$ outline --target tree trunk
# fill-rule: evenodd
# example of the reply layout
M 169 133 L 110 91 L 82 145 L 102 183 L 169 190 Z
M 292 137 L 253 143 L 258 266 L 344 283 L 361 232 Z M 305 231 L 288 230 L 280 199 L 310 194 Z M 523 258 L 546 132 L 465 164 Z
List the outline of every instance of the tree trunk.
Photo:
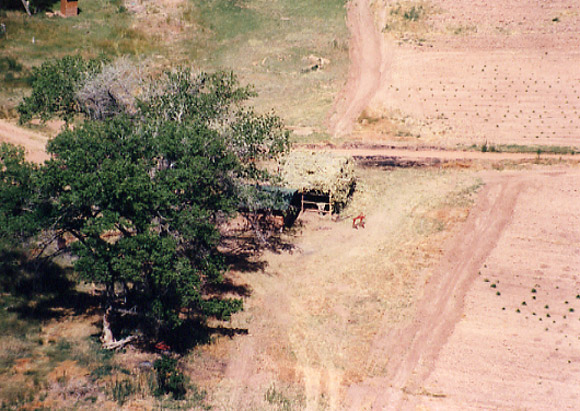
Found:
M 21 0 L 24 6 L 26 11 L 29 16 L 32 16 L 31 11 L 30 13 L 29 2 L 28 0 Z
M 102 345 L 104 349 L 111 350 L 121 348 L 127 344 L 133 341 L 138 337 L 134 335 L 129 336 L 121 340 L 116 340 L 113 335 L 111 328 L 109 317 L 113 309 L 109 306 L 106 310 L 103 316 L 103 332 L 101 338 Z

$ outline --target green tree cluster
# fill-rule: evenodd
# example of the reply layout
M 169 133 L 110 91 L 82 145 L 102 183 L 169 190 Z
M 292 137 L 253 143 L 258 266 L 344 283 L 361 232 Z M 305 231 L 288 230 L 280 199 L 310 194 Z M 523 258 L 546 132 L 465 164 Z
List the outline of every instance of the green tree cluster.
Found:
M 1 175 L 0 198 L 9 198 L 1 204 L 0 219 L 10 220 L 11 232 L 30 235 L 32 231 L 47 230 L 72 238 L 69 248 L 74 258 L 74 268 L 83 279 L 103 286 L 104 340 L 106 346 L 116 347 L 110 325 L 118 313 L 137 317 L 140 331 L 155 338 L 180 326 L 185 314 L 201 317 L 210 316 L 225 319 L 242 307 L 240 299 L 224 298 L 208 293 L 212 286 L 223 282 L 224 259 L 218 248 L 220 238 L 218 223 L 234 215 L 239 204 L 240 193 L 248 186 L 268 182 L 273 177 L 257 165 L 263 160 L 275 159 L 289 148 L 288 135 L 279 118 L 271 114 L 259 115 L 247 107 L 247 102 L 254 94 L 250 88 L 240 86 L 232 73 L 197 73 L 185 68 L 179 68 L 156 78 L 148 78 L 149 89 L 135 100 L 134 110 L 99 120 L 87 120 L 63 131 L 48 143 L 51 159 L 36 167 L 25 162 L 22 150 L 2 145 L 1 158 L 5 172 Z M 82 109 L 74 103 L 74 95 L 82 84 L 78 81 L 95 67 L 80 58 L 67 58 L 50 62 L 35 70 L 32 95 L 21 104 L 21 120 L 26 121 L 35 115 L 45 119 L 57 114 L 69 119 Z M 79 75 L 59 84 L 66 67 Z

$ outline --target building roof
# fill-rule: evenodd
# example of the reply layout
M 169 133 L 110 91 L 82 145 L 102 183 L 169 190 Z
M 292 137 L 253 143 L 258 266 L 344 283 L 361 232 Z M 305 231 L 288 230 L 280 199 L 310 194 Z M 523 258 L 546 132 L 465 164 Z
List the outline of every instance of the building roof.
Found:
M 311 192 L 330 195 L 333 203 L 346 203 L 348 197 L 356 180 L 354 169 L 354 164 L 352 158 L 347 156 L 341 156 L 328 152 L 306 151 L 293 151 L 283 160 L 281 168 L 281 175 L 286 187 L 292 187 L 303 193 Z

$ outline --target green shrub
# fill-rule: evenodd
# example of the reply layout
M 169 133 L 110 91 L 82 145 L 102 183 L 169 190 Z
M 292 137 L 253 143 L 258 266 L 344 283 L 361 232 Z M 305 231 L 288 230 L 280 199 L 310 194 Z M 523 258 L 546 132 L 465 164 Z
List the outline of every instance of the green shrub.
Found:
M 114 385 L 112 388 L 112 394 L 115 401 L 121 405 L 123 405 L 131 395 L 135 392 L 135 388 L 130 380 L 122 380 L 120 381 L 116 380 Z
M 63 58 L 48 60 L 39 67 L 33 68 L 31 76 L 32 88 L 32 94 L 24 99 L 18 106 L 21 124 L 28 121 L 38 115 L 43 122 L 54 116 L 58 116 L 68 122 L 72 120 L 73 116 L 80 111 L 75 95 L 80 85 L 89 73 L 96 73 L 101 67 L 97 60 L 85 60 L 79 56 L 67 56 Z
M 154 364 L 154 368 L 157 373 L 157 388 L 154 392 L 156 396 L 162 396 L 166 394 L 172 394 L 173 398 L 177 400 L 184 398 L 187 391 L 186 386 L 186 378 L 177 368 L 177 359 L 172 358 L 164 355 L 162 358 L 155 361 Z

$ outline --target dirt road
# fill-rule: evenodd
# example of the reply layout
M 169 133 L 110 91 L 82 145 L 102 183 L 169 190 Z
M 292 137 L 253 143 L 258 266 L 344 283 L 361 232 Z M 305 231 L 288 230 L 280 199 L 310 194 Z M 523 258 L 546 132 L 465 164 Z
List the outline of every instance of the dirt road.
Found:
M 48 141 L 48 137 L 42 134 L 27 130 L 5 120 L 0 120 L 0 141 L 22 146 L 25 148 L 25 156 L 28 161 L 37 162 L 42 162 L 50 157 L 45 152 L 46 141 Z
M 435 144 L 448 147 L 476 143 L 538 145 L 580 146 L 580 54 L 577 49 L 580 15 L 574 11 L 575 3 L 569 0 L 546 2 L 539 0 L 510 0 L 499 7 L 466 0 L 435 0 L 420 19 L 420 28 L 406 27 L 395 29 L 392 20 L 398 3 L 387 0 L 355 0 L 349 8 L 349 26 L 351 30 L 351 67 L 348 80 L 332 113 L 329 130 L 336 136 L 356 132 L 352 137 L 385 141 L 403 140 L 410 144 Z M 364 109 L 366 124 L 355 122 Z
M 440 351 L 445 344 L 464 313 L 464 298 L 476 278 L 478 272 L 497 244 L 500 237 L 511 220 L 515 204 L 529 177 L 522 175 L 509 175 L 489 179 L 467 221 L 446 247 L 447 252 L 439 265 L 434 269 L 420 302 L 414 319 L 404 327 L 379 331 L 373 345 L 373 349 L 368 361 L 373 362 L 377 357 L 388 355 L 389 361 L 385 372 L 380 376 L 356 385 L 349 387 L 346 400 L 347 408 L 354 410 L 367 409 L 415 409 L 408 406 L 409 398 L 415 395 L 427 395 L 422 383 L 432 370 Z
M 383 74 L 388 71 L 388 53 L 384 48 L 383 35 L 376 29 L 373 15 L 367 0 L 357 0 L 348 3 L 348 15 L 347 20 L 351 36 L 349 53 L 350 57 L 350 65 L 347 83 L 336 100 L 332 112 L 329 117 L 329 131 L 336 136 L 344 135 L 351 132 L 354 124 L 362 111 L 374 96 L 383 81 Z

